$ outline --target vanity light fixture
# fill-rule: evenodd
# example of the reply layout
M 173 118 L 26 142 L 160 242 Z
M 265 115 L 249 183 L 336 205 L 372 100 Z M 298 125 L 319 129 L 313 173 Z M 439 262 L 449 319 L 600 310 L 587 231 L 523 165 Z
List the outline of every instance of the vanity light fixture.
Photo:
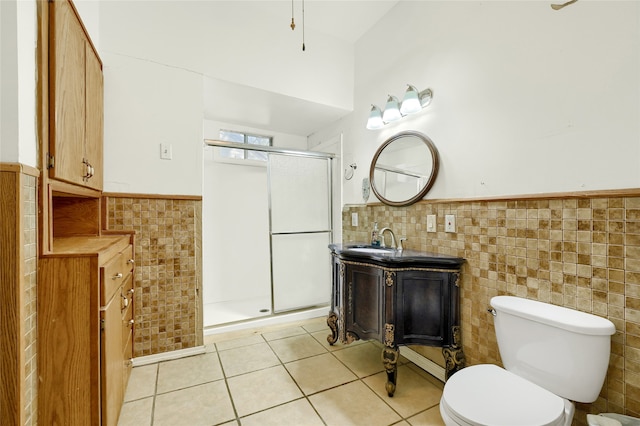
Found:
M 421 92 L 414 86 L 408 84 L 408 87 L 405 93 L 400 109 L 402 116 L 415 113 L 421 111 L 425 107 L 430 104 L 433 96 L 432 89 L 428 88 Z
M 373 130 L 382 128 L 387 124 L 398 120 L 407 115 L 416 113 L 420 111 L 431 103 L 433 97 L 433 93 L 432 89 L 428 88 L 420 92 L 415 86 L 409 84 L 401 103 L 399 102 L 397 97 L 389 95 L 383 112 L 377 106 L 373 105 L 370 112 L 366 127 Z
M 402 118 L 402 114 L 400 112 L 399 102 L 396 96 L 389 95 L 382 117 L 382 120 L 386 123 L 396 121 Z
M 383 128 L 385 124 L 382 117 L 382 113 L 379 107 L 372 105 L 372 106 L 367 123 L 367 129 L 378 129 Z

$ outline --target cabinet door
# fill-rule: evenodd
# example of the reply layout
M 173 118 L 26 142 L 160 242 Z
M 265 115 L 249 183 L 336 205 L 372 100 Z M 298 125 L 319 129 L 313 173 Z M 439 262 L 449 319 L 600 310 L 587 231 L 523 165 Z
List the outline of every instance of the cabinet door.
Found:
M 91 167 L 92 175 L 86 179 L 85 185 L 97 190 L 102 190 L 103 186 L 103 88 L 103 77 L 101 63 L 93 50 L 92 46 L 87 41 L 86 46 L 86 126 L 85 130 L 86 134 L 85 152 L 84 157 Z
M 115 295 L 103 309 L 102 313 L 101 358 L 102 424 L 103 426 L 112 425 L 117 425 L 120 410 L 124 395 L 124 372 L 123 367 L 124 363 L 122 341 L 122 319 L 121 292 L 117 291 Z
M 384 293 L 383 273 L 381 269 L 363 265 L 346 265 L 345 277 L 346 285 L 346 332 L 353 334 L 361 339 L 372 339 L 381 340 L 383 331 Z
M 56 1 L 50 3 L 52 8 L 52 37 L 50 37 L 50 96 L 53 103 L 52 119 L 50 135 L 50 153 L 55 159 L 55 164 L 50 170 L 50 177 L 77 184 L 83 184 L 83 176 L 85 169 L 82 163 L 84 152 L 85 128 L 85 47 L 86 39 L 81 25 L 70 3 L 66 1 Z
M 410 344 L 414 343 L 435 346 L 443 346 L 444 338 L 447 334 L 446 327 L 450 323 L 448 319 L 450 313 L 449 274 L 445 272 L 419 271 L 400 271 L 397 276 L 396 311 L 395 319 L 396 329 L 396 343 Z

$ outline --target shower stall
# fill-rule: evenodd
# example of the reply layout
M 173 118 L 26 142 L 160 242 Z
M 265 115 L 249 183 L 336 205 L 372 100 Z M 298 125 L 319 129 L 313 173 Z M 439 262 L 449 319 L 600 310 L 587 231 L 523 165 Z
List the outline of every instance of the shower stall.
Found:
M 203 319 L 205 328 L 325 306 L 329 303 L 331 287 L 330 253 L 327 247 L 333 240 L 332 199 L 333 154 L 283 149 L 274 147 L 206 140 L 204 150 L 203 229 Z M 264 152 L 267 160 L 261 164 L 219 161 L 215 150 L 229 148 Z

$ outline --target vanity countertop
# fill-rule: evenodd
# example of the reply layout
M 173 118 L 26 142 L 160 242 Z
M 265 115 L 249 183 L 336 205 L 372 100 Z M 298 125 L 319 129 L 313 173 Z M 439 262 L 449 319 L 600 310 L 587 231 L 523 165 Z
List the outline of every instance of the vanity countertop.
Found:
M 365 260 L 372 261 L 383 266 L 392 267 L 426 267 L 457 270 L 464 263 L 465 259 L 448 255 L 406 249 L 401 251 L 389 248 L 384 248 L 373 246 L 368 243 L 349 242 L 345 243 L 330 244 L 329 247 L 332 253 L 343 259 L 349 259 L 355 261 L 359 260 L 363 261 Z

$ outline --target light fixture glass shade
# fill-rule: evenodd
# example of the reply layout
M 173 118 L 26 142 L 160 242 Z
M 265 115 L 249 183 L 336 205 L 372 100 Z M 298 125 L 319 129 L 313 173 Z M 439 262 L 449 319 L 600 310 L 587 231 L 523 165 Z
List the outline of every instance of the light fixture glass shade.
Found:
M 382 116 L 382 120 L 387 123 L 398 120 L 403 117 L 402 116 L 399 109 L 399 104 L 398 99 L 394 96 L 390 95 L 388 99 Z
M 381 110 L 377 106 L 373 105 L 372 106 L 367 123 L 366 128 L 369 129 L 378 129 L 383 127 L 385 123 L 384 123 Z
M 422 107 L 420 100 L 420 95 L 417 89 L 413 85 L 408 85 L 408 88 L 405 93 L 400 109 L 401 114 L 404 115 L 416 113 L 420 111 Z

